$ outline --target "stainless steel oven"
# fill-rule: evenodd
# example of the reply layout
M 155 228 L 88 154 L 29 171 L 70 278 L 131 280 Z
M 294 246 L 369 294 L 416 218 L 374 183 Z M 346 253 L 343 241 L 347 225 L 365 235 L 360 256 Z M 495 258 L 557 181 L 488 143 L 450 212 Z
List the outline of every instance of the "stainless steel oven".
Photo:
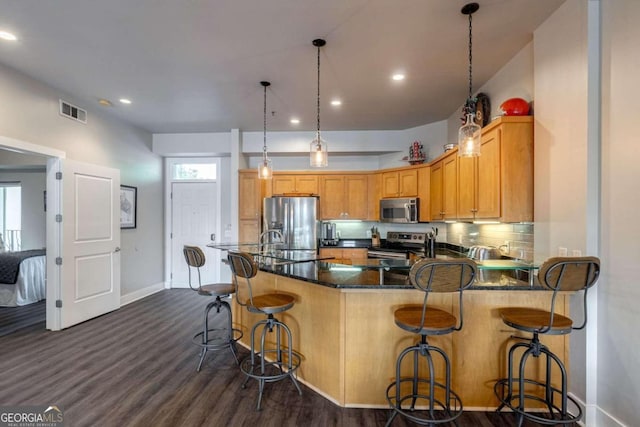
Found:
M 368 258 L 375 258 L 409 259 L 411 253 L 418 254 L 424 254 L 424 248 L 426 237 L 426 233 L 416 232 L 402 232 L 388 231 L 386 239 L 380 247 L 376 247 L 368 249 Z
M 380 199 L 380 222 L 405 223 L 418 223 L 419 202 L 419 198 L 395 198 L 391 199 Z
M 409 251 L 400 249 L 396 250 L 392 249 L 374 248 L 369 248 L 368 251 L 368 258 L 398 259 L 409 259 Z

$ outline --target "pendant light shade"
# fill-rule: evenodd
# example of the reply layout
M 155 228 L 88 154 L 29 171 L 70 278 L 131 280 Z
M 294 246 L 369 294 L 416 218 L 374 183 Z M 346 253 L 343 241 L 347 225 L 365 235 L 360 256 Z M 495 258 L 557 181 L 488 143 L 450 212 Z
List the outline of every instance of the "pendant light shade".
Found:
M 481 133 L 481 127 L 474 122 L 475 114 L 471 113 L 468 113 L 466 123 L 460 127 L 458 134 L 458 155 L 461 157 L 474 157 L 480 155 L 481 139 L 480 137 Z
M 468 79 L 469 89 L 469 93 L 468 98 L 463 109 L 466 119 L 465 123 L 460 128 L 458 134 L 458 156 L 463 157 L 475 157 L 480 155 L 481 141 L 481 127 L 475 122 L 476 114 L 476 100 L 472 95 L 472 16 L 479 8 L 479 3 L 470 3 L 461 8 L 461 13 L 469 16 L 469 41 L 468 46 L 469 50 L 468 54 L 469 62 L 469 75 Z
M 263 86 L 264 92 L 264 98 L 263 111 L 264 115 L 263 140 L 263 153 L 262 160 L 258 168 L 258 173 L 259 179 L 271 179 L 273 170 L 272 171 L 271 158 L 270 160 L 267 153 L 266 136 L 266 119 L 267 115 L 266 106 L 266 95 L 267 87 L 270 86 L 270 82 L 264 81 L 259 82 Z
M 320 126 L 320 48 L 326 44 L 326 41 L 322 39 L 313 39 L 313 45 L 317 47 L 317 129 L 316 138 L 310 143 L 310 166 L 318 168 L 328 166 L 328 155 L 326 142 L 321 139 Z

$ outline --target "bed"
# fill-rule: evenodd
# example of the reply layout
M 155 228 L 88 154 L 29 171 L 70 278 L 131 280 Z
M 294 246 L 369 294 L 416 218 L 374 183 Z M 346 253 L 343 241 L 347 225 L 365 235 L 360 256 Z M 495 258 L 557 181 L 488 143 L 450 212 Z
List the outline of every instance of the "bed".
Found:
M 46 295 L 46 258 L 44 250 L 30 250 L 26 251 L 0 253 L 0 306 L 10 307 L 26 305 L 45 299 Z

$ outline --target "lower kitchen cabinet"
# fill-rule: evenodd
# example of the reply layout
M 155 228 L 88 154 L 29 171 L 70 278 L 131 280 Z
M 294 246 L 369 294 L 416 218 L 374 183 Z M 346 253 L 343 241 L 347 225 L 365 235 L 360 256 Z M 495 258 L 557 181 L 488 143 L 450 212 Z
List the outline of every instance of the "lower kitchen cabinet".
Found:
M 333 257 L 335 258 L 332 262 L 347 264 L 352 264 L 353 260 L 359 259 L 357 260 L 367 259 L 368 255 L 368 249 L 364 248 L 320 248 L 319 253 L 320 257 Z

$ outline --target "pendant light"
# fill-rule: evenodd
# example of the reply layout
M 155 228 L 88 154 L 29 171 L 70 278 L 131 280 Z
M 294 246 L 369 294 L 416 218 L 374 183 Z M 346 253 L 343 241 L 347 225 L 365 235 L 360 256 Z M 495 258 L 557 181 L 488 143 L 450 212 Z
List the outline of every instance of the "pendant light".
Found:
M 468 45 L 469 49 L 469 76 L 468 80 L 469 84 L 469 95 L 464 107 L 463 111 L 466 117 L 466 123 L 460 127 L 458 134 L 458 155 L 461 157 L 476 157 L 480 155 L 481 139 L 481 127 L 475 123 L 476 109 L 476 100 L 472 95 L 472 16 L 479 8 L 479 3 L 468 3 L 461 9 L 461 13 L 469 16 L 469 41 Z
M 263 153 L 262 160 L 258 168 L 259 179 L 272 179 L 272 172 L 271 158 L 270 160 L 267 154 L 266 133 L 266 119 L 267 115 L 266 102 L 267 95 L 266 94 L 268 85 L 269 87 L 271 82 L 264 81 L 259 82 L 263 86 L 264 92 L 264 107 L 263 111 L 264 115 L 263 148 Z
M 320 48 L 326 44 L 326 41 L 322 39 L 316 39 L 312 42 L 317 48 L 317 129 L 316 138 L 310 143 L 310 167 L 328 167 L 328 155 L 326 142 L 321 139 L 320 128 Z

